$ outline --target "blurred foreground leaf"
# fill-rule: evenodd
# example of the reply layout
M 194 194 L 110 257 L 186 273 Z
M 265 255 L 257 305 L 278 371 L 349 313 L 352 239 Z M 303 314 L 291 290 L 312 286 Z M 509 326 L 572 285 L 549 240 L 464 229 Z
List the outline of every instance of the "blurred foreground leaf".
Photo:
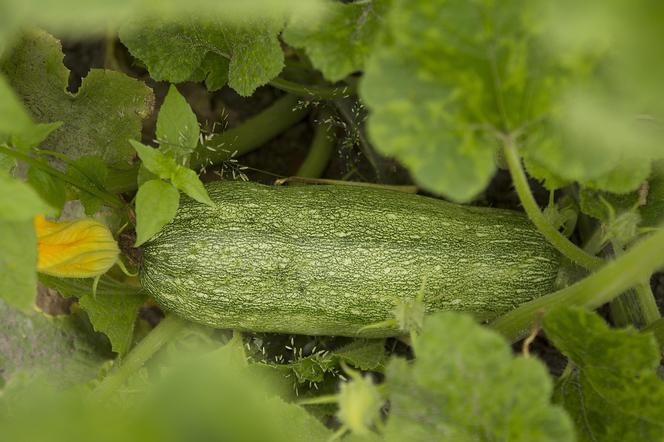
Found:
M 571 421 L 562 409 L 551 404 L 552 383 L 546 368 L 541 362 L 533 358 L 513 357 L 511 348 L 501 336 L 478 325 L 468 316 L 446 312 L 434 314 L 426 319 L 422 333 L 414 343 L 415 361 L 410 363 L 403 359 L 394 359 L 386 370 L 386 386 L 391 403 L 391 410 L 385 431 L 387 441 L 474 440 L 547 441 L 570 441 L 574 439 Z
M 83 383 L 96 377 L 102 365 L 106 360 L 105 356 L 97 350 L 83 331 L 75 327 L 73 321 L 68 317 L 51 319 L 38 312 L 26 314 L 12 308 L 0 299 L 0 377 L 8 381 L 18 372 L 30 372 L 46 375 L 50 383 L 59 384 L 74 384 Z

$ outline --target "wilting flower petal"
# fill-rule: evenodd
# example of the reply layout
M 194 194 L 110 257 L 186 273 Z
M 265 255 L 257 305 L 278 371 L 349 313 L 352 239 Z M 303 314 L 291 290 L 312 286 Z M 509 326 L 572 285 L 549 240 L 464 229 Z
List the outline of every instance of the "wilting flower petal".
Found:
M 117 262 L 119 254 L 119 248 L 110 231 L 105 225 L 95 220 L 88 218 L 64 222 L 56 222 L 48 221 L 42 215 L 35 217 L 34 222 L 38 244 L 38 262 L 37 267 L 39 272 L 57 277 L 84 278 L 94 277 L 105 273 Z

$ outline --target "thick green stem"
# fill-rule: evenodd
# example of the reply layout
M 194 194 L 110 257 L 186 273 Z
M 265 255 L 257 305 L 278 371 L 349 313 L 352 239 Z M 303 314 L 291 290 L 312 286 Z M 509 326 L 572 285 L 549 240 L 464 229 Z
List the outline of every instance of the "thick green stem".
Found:
M 652 332 L 657 340 L 661 351 L 664 351 L 664 318 L 661 318 L 646 327 L 641 331 L 646 332 Z
M 635 286 L 650 277 L 652 273 L 664 266 L 664 229 L 641 241 L 623 255 L 608 263 L 598 271 L 579 282 L 556 292 L 543 296 L 520 306 L 515 310 L 497 319 L 489 325 L 512 341 L 516 341 L 528 334 L 532 322 L 538 314 L 545 312 L 557 306 L 571 305 L 582 306 L 594 309 L 611 300 L 629 288 Z
M 640 329 L 658 320 L 661 316 L 651 289 L 649 282 L 645 281 L 640 283 L 622 295 L 611 301 L 611 318 L 616 326 L 621 327 L 632 325 Z
M 0 152 L 24 162 L 79 189 L 89 193 L 99 198 L 109 205 L 116 208 L 121 208 L 125 206 L 125 203 L 115 195 L 97 188 L 64 173 L 54 168 L 48 164 L 19 151 L 0 145 Z
M 130 376 L 136 372 L 161 348 L 178 333 L 186 327 L 187 321 L 181 319 L 173 315 L 170 315 L 165 318 L 146 336 L 136 345 L 117 368 L 113 371 L 98 385 L 93 394 L 98 400 L 104 400 L 114 393 L 119 388 L 123 386 Z
M 251 152 L 303 119 L 309 112 L 308 107 L 300 105 L 299 98 L 293 95 L 286 95 L 275 101 L 272 105 L 256 115 L 244 121 L 241 125 L 210 137 L 197 150 L 192 157 L 190 165 L 194 169 L 218 164 L 231 158 L 234 152 L 236 157 Z M 110 170 L 107 180 L 107 190 L 119 193 L 136 190 L 138 166 L 128 170 Z
M 588 254 L 570 241 L 548 222 L 542 213 L 533 196 L 529 186 L 527 178 L 522 166 L 513 138 L 507 135 L 504 139 L 504 153 L 513 182 L 521 203 L 528 216 L 545 238 L 558 250 L 569 259 L 589 270 L 596 270 L 604 264 L 604 260 Z
M 334 147 L 336 143 L 336 139 L 330 128 L 329 120 L 331 113 L 327 110 L 323 110 L 318 116 L 318 120 L 315 131 L 313 140 L 308 153 L 304 161 L 299 168 L 296 174 L 297 176 L 309 178 L 317 178 L 321 176 L 328 164 Z
M 303 85 L 278 77 L 269 82 L 271 86 L 289 93 L 313 100 L 322 100 L 348 97 L 356 92 L 351 86 L 331 87 L 316 85 Z

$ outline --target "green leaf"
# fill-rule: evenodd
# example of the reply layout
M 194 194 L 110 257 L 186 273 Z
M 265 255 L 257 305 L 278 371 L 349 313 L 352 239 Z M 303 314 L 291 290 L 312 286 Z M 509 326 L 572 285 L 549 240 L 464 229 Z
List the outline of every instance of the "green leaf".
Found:
M 203 60 L 199 68 L 201 78 L 199 79 L 205 81 L 206 88 L 211 92 L 219 90 L 228 83 L 229 60 L 223 56 L 213 53 L 208 53 Z
M 344 361 L 351 366 L 361 370 L 382 370 L 386 358 L 385 349 L 385 341 L 381 339 L 358 339 L 330 353 L 340 361 Z
M 613 330 L 596 314 L 577 308 L 561 308 L 546 315 L 542 324 L 547 336 L 573 363 L 576 368 L 568 375 L 561 378 L 556 387 L 556 401 L 564 406 L 575 421 L 581 440 L 623 440 L 628 441 L 659 440 L 664 432 L 664 383 L 659 377 L 656 370 L 660 362 L 660 355 L 657 343 L 653 335 L 640 333 L 632 328 Z
M 130 142 L 138 154 L 144 166 L 151 172 L 163 179 L 169 179 L 174 186 L 196 200 L 207 205 L 214 206 L 204 186 L 194 171 L 183 166 L 178 165 L 173 158 L 168 157 L 155 149 L 144 145 L 131 139 Z
M 36 191 L 32 189 L 29 185 L 14 178 L 3 172 L 0 172 L 0 189 L 3 189 L 0 193 L 0 220 L 9 221 L 31 221 L 35 215 L 42 214 L 46 215 L 53 213 L 53 209 L 40 198 Z
M 186 158 L 193 152 L 197 145 L 199 140 L 200 130 L 196 116 L 185 99 L 172 84 L 158 113 L 156 129 L 157 140 L 160 146 L 160 151 L 176 158 L 184 157 Z
M 30 128 L 33 124 L 31 119 L 20 100 L 10 86 L 4 76 L 0 75 L 0 143 L 7 139 L 10 135 L 22 132 Z
M 247 20 L 233 24 L 209 18 L 204 21 L 184 18 L 178 21 L 165 22 L 152 19 L 148 22 L 135 22 L 120 29 L 120 38 L 133 55 L 145 63 L 152 78 L 177 83 L 201 76 L 198 70 L 209 71 L 213 78 L 222 78 L 225 73 L 216 71 L 225 69 L 224 63 L 220 63 L 216 65 L 209 60 L 201 66 L 209 53 L 229 59 L 228 70 L 228 84 L 241 95 L 250 96 L 256 88 L 265 84 L 278 75 L 283 68 L 284 58 L 278 37 L 283 25 L 279 18 Z
M 58 217 L 66 201 L 66 187 L 63 181 L 35 167 L 30 167 L 27 172 L 27 182 L 37 193 L 41 197 L 43 201 L 47 202 L 55 211 L 55 215 Z
M 82 309 L 86 311 L 95 330 L 105 334 L 109 339 L 112 346 L 112 350 L 123 356 L 128 350 L 132 340 L 139 307 L 145 302 L 147 296 L 141 295 L 107 295 L 99 294 L 95 297 L 90 293 L 80 298 L 79 303 Z
M 105 334 L 111 342 L 112 350 L 122 355 L 127 351 L 132 339 L 136 320 L 139 307 L 145 302 L 146 298 L 140 287 L 131 286 L 114 280 L 106 276 L 102 277 L 98 283 L 96 297 L 92 296 L 92 279 L 63 279 L 45 275 L 39 275 L 40 282 L 46 286 L 55 289 L 64 297 L 78 297 L 81 308 L 87 313 L 95 330 Z
M 351 73 L 361 70 L 370 53 L 384 15 L 389 5 L 389 0 L 375 0 L 371 2 L 342 3 L 337 1 L 328 1 L 324 3 L 325 7 L 318 19 L 313 19 L 309 16 L 301 17 L 294 15 L 283 34 L 283 38 L 289 45 L 304 49 L 314 65 L 329 81 L 337 81 L 341 80 Z
M 137 235 L 135 247 L 139 246 L 149 239 L 159 231 L 174 218 L 179 205 L 180 195 L 177 189 L 171 185 L 160 180 L 150 180 L 143 184 L 139 189 L 136 196 L 136 229 Z
M 475 440 L 546 441 L 570 441 L 574 439 L 571 423 L 563 410 L 550 403 L 552 385 L 546 367 L 534 358 L 513 357 L 511 348 L 501 336 L 474 323 L 469 316 L 442 311 L 427 318 L 421 335 L 414 342 L 415 360 L 412 364 L 402 359 L 394 359 L 386 370 L 386 384 L 391 404 L 391 410 L 385 431 L 386 441 Z
M 540 29 L 542 52 L 562 61 L 563 74 L 569 77 L 557 94 L 551 119 L 555 131 L 546 144 L 538 147 L 529 154 L 550 171 L 568 180 L 576 180 L 589 187 L 619 193 L 635 190 L 648 175 L 652 161 L 664 158 L 664 152 L 661 148 L 661 118 L 664 113 L 664 90 L 661 86 L 661 79 L 664 75 L 664 64 L 661 47 L 658 43 L 664 36 L 661 23 L 664 18 L 664 8 L 659 4 L 653 8 L 644 0 L 628 5 L 617 0 L 580 2 L 564 0 L 553 4 L 545 1 L 535 2 L 537 15 L 541 18 Z
M 40 371 L 47 375 L 51 382 L 70 383 L 81 383 L 95 378 L 106 358 L 94 346 L 82 330 L 78 329 L 70 318 L 58 319 L 50 319 L 34 311 L 29 315 L 14 309 L 0 299 L 0 376 L 8 381 L 17 373 L 24 371 L 30 372 Z
M 78 92 L 74 95 L 66 91 L 69 73 L 62 63 L 63 57 L 59 41 L 45 32 L 31 31 L 18 41 L 0 66 L 14 89 L 24 102 L 34 118 L 40 122 L 62 121 L 63 125 L 49 135 L 44 144 L 49 148 L 65 154 L 72 158 L 90 155 L 100 156 L 107 164 L 122 168 L 128 168 L 134 152 L 125 140 L 132 138 L 140 138 L 142 121 L 152 111 L 153 97 L 151 90 L 142 83 L 119 72 L 92 69 L 84 79 Z
M 11 138 L 11 144 L 22 150 L 26 151 L 38 146 L 55 130 L 62 126 L 62 122 L 55 122 L 53 123 L 40 123 L 32 124 L 28 129 L 15 133 Z
M 29 311 L 33 308 L 35 300 L 37 279 L 36 273 L 37 255 L 37 242 L 32 219 L 17 221 L 7 221 L 0 219 L 0 238 L 2 238 L 2 246 L 0 250 L 0 297 L 13 306 L 25 311 Z
M 634 208 L 638 201 L 638 196 L 635 192 L 624 194 L 617 194 L 596 190 L 586 188 L 582 188 L 579 193 L 579 202 L 581 210 L 585 213 L 605 223 L 610 222 L 611 211 L 609 207 L 613 209 L 614 214 L 625 212 Z
M 426 189 L 458 201 L 468 201 L 484 188 L 495 171 L 495 157 L 499 142 L 498 133 L 510 133 L 540 119 L 547 110 L 553 82 L 547 77 L 547 65 L 537 59 L 539 54 L 529 38 L 529 18 L 525 2 L 518 0 L 497 3 L 489 1 L 470 2 L 459 0 L 433 3 L 425 0 L 395 0 L 387 16 L 382 39 L 367 62 L 364 76 L 360 85 L 360 94 L 369 107 L 368 134 L 382 154 L 396 157 L 408 167 L 416 181 Z M 539 126 L 531 125 L 533 131 Z
M 94 156 L 85 156 L 77 159 L 69 164 L 66 173 L 70 176 L 89 185 L 92 188 L 104 189 L 108 175 L 108 168 L 101 158 Z M 103 204 L 103 200 L 92 194 L 84 190 L 76 189 L 78 191 L 80 200 L 84 207 L 86 215 L 90 216 L 98 212 Z

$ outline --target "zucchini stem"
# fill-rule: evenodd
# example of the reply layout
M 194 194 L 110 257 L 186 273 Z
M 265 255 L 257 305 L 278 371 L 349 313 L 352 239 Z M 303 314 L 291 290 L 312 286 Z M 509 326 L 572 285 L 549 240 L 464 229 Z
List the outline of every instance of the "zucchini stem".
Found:
M 491 323 L 490 327 L 504 335 L 514 343 L 528 334 L 530 325 L 537 315 L 558 306 L 582 306 L 593 309 L 615 298 L 626 290 L 639 284 L 646 280 L 654 272 L 664 266 L 664 254 L 660 252 L 664 249 L 664 228 L 651 236 L 642 240 L 625 253 L 586 278 L 568 287 L 533 300 L 508 313 Z
M 555 248 L 572 261 L 584 267 L 589 270 L 596 270 L 606 262 L 600 258 L 589 254 L 574 244 L 549 223 L 542 213 L 530 189 L 526 175 L 521 163 L 513 137 L 509 135 L 502 137 L 505 156 L 512 179 L 515 188 L 519 197 L 521 203 L 527 215 L 540 232 Z

